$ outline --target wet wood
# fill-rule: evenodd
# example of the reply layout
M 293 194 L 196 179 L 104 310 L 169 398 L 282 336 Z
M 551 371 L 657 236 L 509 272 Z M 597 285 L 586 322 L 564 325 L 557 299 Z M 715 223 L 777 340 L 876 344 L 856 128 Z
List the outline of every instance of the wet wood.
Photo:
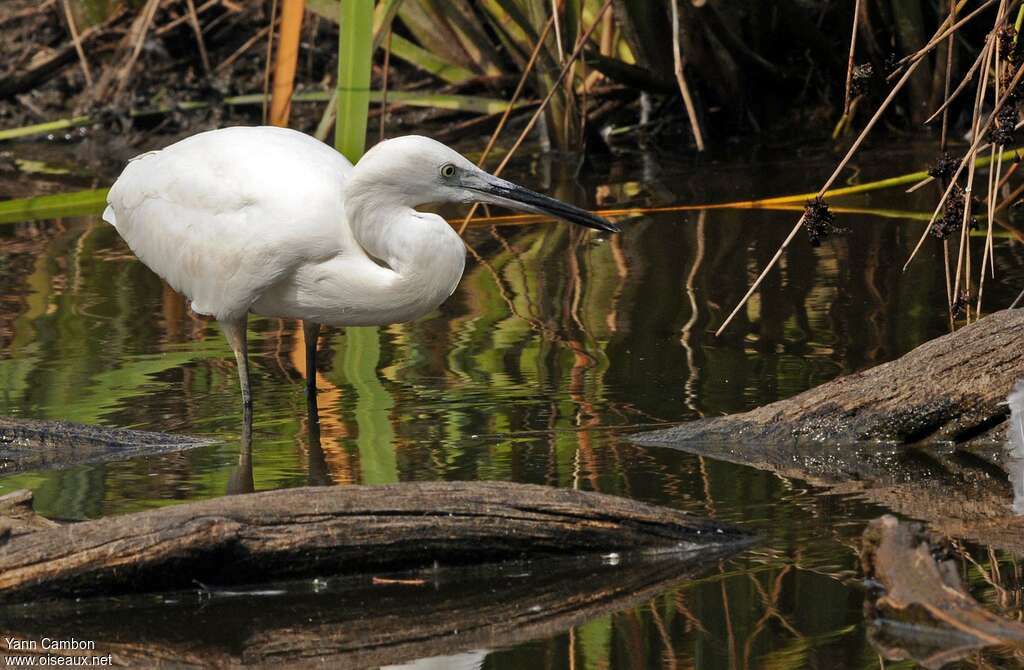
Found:
M 148 591 L 187 587 L 197 582 L 217 585 L 257 583 L 275 579 L 421 568 L 425 566 L 479 564 L 519 559 L 626 551 L 690 551 L 748 542 L 749 535 L 708 520 L 622 498 L 571 490 L 497 482 L 425 482 L 393 485 L 290 489 L 236 496 L 69 525 L 10 536 L 0 550 L 0 601 Z
M 940 537 L 926 533 L 922 524 L 898 521 L 894 516 L 886 515 L 871 523 L 865 531 L 861 558 L 865 575 L 873 587 L 871 595 L 865 602 L 865 615 L 874 626 L 872 643 L 890 660 L 912 659 L 929 668 L 941 667 L 981 648 L 996 645 L 1024 648 L 1024 623 L 1001 617 L 983 607 L 969 595 L 960 577 L 958 563 L 953 560 L 950 548 Z
M 713 567 L 737 547 L 721 552 L 708 548 L 695 554 L 663 554 L 605 559 L 557 559 L 528 563 L 513 563 L 494 568 L 452 568 L 405 574 L 401 580 L 364 577 L 284 584 L 259 591 L 192 591 L 145 598 L 95 599 L 78 603 L 64 601 L 38 606 L 10 606 L 0 609 L 6 635 L 24 640 L 73 637 L 97 642 L 96 655 L 112 654 L 115 665 L 226 667 L 245 666 L 290 667 L 309 660 L 330 668 L 380 667 L 421 658 L 458 655 L 467 660 L 480 659 L 490 650 L 550 637 L 594 619 L 641 605 L 672 587 Z M 435 667 L 466 667 L 452 659 Z
M 1005 310 L 922 345 L 895 361 L 832 381 L 793 397 L 741 414 L 698 421 L 636 437 L 638 443 L 677 446 L 695 442 L 726 442 L 734 444 L 887 442 L 906 444 L 961 442 L 995 434 L 1008 415 L 1006 399 L 1015 381 L 1024 377 L 1024 310 Z
M 35 514 L 32 508 L 32 495 L 30 491 L 24 490 L 19 490 L 8 494 L 0 496 L 0 546 L 7 543 L 12 537 L 47 529 L 57 527 L 57 523 Z
M 134 458 L 172 452 L 210 444 L 213 440 L 193 436 L 94 426 L 61 421 L 34 420 L 0 416 L 0 473 L 5 474 L 22 471 L 49 468 L 61 468 L 82 464 Z

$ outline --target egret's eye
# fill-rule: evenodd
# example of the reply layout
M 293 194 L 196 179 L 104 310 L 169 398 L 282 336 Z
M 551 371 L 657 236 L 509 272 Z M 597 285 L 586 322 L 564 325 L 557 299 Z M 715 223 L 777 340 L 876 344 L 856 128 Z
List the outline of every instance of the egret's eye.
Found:
M 455 165 L 448 163 L 441 166 L 440 171 L 441 176 L 445 178 L 451 178 L 455 176 L 456 170 Z

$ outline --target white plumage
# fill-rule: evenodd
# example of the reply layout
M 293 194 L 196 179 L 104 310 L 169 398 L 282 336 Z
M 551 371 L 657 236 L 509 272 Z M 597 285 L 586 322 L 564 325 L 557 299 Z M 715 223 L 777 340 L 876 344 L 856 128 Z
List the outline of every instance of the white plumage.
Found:
M 464 270 L 464 244 L 448 223 L 435 214 L 417 212 L 414 207 L 432 202 L 487 202 L 557 216 L 593 228 L 611 231 L 616 228 L 599 217 L 486 174 L 452 149 L 425 137 L 411 136 L 384 141 L 369 151 L 354 167 L 334 149 L 300 132 L 274 127 L 234 127 L 197 134 L 160 151 L 150 152 L 130 161 L 110 191 L 103 219 L 112 224 L 140 260 L 191 300 L 192 310 L 220 320 L 238 359 L 244 402 L 250 408 L 244 326 L 249 312 L 275 317 L 302 319 L 307 327 L 307 360 L 312 363 L 319 324 L 342 326 L 390 324 L 412 320 L 432 311 L 453 292 Z

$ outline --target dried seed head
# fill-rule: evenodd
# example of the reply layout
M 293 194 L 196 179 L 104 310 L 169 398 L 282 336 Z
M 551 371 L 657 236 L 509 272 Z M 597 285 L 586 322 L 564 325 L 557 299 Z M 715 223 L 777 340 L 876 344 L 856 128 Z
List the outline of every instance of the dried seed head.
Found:
M 946 239 L 959 229 L 962 224 L 966 203 L 964 190 L 958 184 L 954 184 L 944 204 L 942 213 L 933 225 L 930 231 L 931 235 L 939 239 Z
M 956 171 L 959 165 L 959 160 L 953 157 L 950 153 L 946 152 L 941 155 L 933 166 L 928 171 L 928 175 L 936 179 L 947 180 L 951 178 Z
M 950 308 L 951 313 L 954 319 L 959 319 L 964 317 L 969 306 L 974 300 L 974 298 L 968 290 L 963 290 L 956 298 Z
M 1004 145 L 1011 144 L 1014 140 L 1014 129 L 1018 115 L 1015 106 L 1007 103 L 1000 110 L 990 130 L 988 139 L 992 144 L 999 145 Z
M 1004 67 L 1000 79 L 1000 91 L 1010 91 L 1007 95 L 1004 107 L 1015 108 L 1024 98 L 1024 81 L 1020 82 L 1011 90 L 1010 85 L 1020 65 L 1014 64 L 1014 67 Z
M 833 214 L 829 211 L 829 207 L 820 197 L 806 202 L 804 216 L 804 225 L 807 231 L 812 246 L 817 247 L 832 234 L 843 232 L 843 230 L 835 226 Z
M 1000 55 L 1008 62 L 1015 65 L 1024 61 L 1024 50 L 1022 47 L 1021 41 L 1017 39 L 1017 33 L 1013 25 L 1008 23 L 1001 28 L 997 34 Z
M 901 67 L 900 62 L 900 57 L 896 52 L 891 52 L 886 58 L 883 66 L 887 77 L 898 71 Z
M 851 94 L 855 96 L 865 94 L 869 92 L 874 75 L 874 69 L 871 63 L 865 63 L 854 67 L 852 71 L 851 86 Z

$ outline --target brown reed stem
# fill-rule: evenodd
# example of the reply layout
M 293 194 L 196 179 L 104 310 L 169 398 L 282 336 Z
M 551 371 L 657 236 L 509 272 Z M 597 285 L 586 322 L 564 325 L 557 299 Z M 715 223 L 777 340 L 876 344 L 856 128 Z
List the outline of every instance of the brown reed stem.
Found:
M 1009 96 L 1009 92 L 1015 88 L 1024 74 L 1024 63 L 1016 72 L 1014 77 L 1001 97 L 978 134 L 974 135 L 974 142 L 960 163 L 932 216 L 922 235 L 903 268 L 904 272 L 923 244 L 926 237 L 964 167 L 969 161 L 973 162 L 974 156 L 982 146 L 985 134 Z
M 552 84 L 549 91 L 528 122 L 513 145 L 493 173 L 495 177 L 499 175 L 534 127 L 553 97 L 558 92 L 559 87 L 575 61 L 579 58 L 585 45 L 594 31 L 601 23 L 601 19 L 606 11 L 610 8 L 612 0 L 605 0 L 591 25 L 579 40 L 576 47 L 560 71 L 558 76 Z M 476 211 L 479 205 L 474 204 L 459 230 L 460 235 L 464 232 Z M 538 45 L 542 43 L 542 40 L 538 40 Z
M 206 76 L 210 76 L 212 71 L 203 35 L 195 5 L 193 0 L 186 0 L 190 22 L 197 41 L 198 48 Z
M 830 188 L 889 106 L 908 81 L 923 59 L 919 59 L 912 62 L 862 131 L 832 174 L 818 192 L 817 197 L 821 197 Z M 806 214 L 800 217 L 775 254 L 740 301 L 715 333 L 716 337 L 720 335 L 761 284 L 766 276 L 778 261 L 802 227 Z
M 856 0 L 855 2 L 847 67 L 843 112 L 844 117 L 848 115 L 850 111 L 850 98 L 855 57 L 856 41 L 857 37 L 859 17 L 861 9 L 861 0 Z M 673 0 L 674 5 L 679 0 Z
M 265 126 L 268 121 L 269 92 L 270 86 L 270 73 L 272 64 L 274 37 L 274 27 L 277 21 L 277 16 L 278 0 L 272 0 L 270 26 L 267 44 L 263 88 L 262 122 Z
M 678 0 L 672 0 L 671 6 L 672 16 L 674 71 L 698 151 L 704 152 L 705 146 L 702 133 L 691 94 L 684 72 L 684 64 L 681 54 L 680 39 L 679 35 L 680 27 Z M 857 0 L 859 6 L 860 0 Z
M 92 89 L 93 83 L 92 73 L 81 42 L 81 38 L 70 6 L 70 0 L 63 0 L 63 8 L 72 38 L 75 49 L 78 56 L 85 79 L 88 87 Z
M 954 51 L 954 36 L 950 35 L 947 39 L 947 43 L 946 66 L 944 88 L 944 101 L 949 99 L 950 94 Z M 940 153 L 945 151 L 947 145 L 948 135 L 948 105 L 943 109 L 940 142 Z M 950 21 L 955 23 L 956 9 L 956 4 L 955 0 L 949 0 L 950 16 Z

